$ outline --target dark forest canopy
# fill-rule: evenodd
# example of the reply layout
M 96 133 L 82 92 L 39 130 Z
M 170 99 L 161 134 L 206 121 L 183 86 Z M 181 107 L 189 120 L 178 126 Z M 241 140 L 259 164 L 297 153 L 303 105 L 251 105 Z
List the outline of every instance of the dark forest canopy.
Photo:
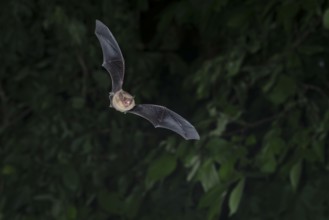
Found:
M 1 61 L 0 72 L 0 219 L 20 220 L 55 219 L 65 220 L 138 219 L 202 220 L 225 219 L 261 220 L 266 219 L 328 219 L 329 190 L 328 161 L 329 99 L 329 2 L 322 0 L 278 1 L 249 0 L 243 1 L 211 0 L 207 1 L 193 0 L 169 1 L 163 0 L 113 1 L 21 1 L 1 1 L 0 25 L 1 29 L 0 46 Z M 137 103 L 159 103 L 185 116 L 197 129 L 201 137 L 200 141 L 186 141 L 172 132 L 154 128 L 150 123 L 132 115 L 124 115 L 109 108 L 108 92 L 111 88 L 110 76 L 102 67 L 102 52 L 94 32 L 96 18 L 103 21 L 115 35 L 126 61 L 125 88 L 129 88 Z

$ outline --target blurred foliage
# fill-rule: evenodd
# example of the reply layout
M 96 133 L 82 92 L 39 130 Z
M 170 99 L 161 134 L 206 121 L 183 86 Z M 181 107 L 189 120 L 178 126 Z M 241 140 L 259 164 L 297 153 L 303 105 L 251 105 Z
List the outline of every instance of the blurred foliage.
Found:
M 0 72 L 0 141 L 0 219 L 22 220 L 53 219 L 65 220 L 140 219 L 202 220 L 207 219 L 328 219 L 329 190 L 328 161 L 329 99 L 329 2 L 322 0 L 268 0 L 250 0 L 242 1 L 212 0 L 208 1 L 192 0 L 167 1 L 163 0 L 112 1 L 25 1 L 14 0 L 1 2 L 0 25 L 1 29 L 0 48 L 1 59 Z M 102 66 L 101 48 L 94 34 L 94 19 L 99 19 L 109 26 L 119 43 L 126 59 L 125 89 L 136 96 L 137 102 L 163 104 L 189 119 L 200 132 L 201 141 L 186 141 L 174 133 L 161 129 L 154 129 L 150 123 L 133 115 L 125 115 L 109 109 L 108 92 L 110 88 L 110 78 Z

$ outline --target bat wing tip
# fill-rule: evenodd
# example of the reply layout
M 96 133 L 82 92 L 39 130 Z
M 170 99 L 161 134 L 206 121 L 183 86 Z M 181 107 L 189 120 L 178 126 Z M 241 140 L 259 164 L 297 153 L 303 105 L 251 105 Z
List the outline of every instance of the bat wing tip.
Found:
M 190 124 L 189 130 L 188 128 L 186 131 L 185 133 L 184 131 L 184 136 L 186 137 L 183 137 L 187 140 L 200 140 L 200 138 L 199 134 L 193 125 Z
M 104 28 L 107 28 L 104 23 L 97 19 L 95 21 L 95 34 L 98 35 L 100 34 L 101 35 L 103 31 Z
M 184 138 L 187 140 L 200 140 L 200 137 L 198 133 L 195 134 Z

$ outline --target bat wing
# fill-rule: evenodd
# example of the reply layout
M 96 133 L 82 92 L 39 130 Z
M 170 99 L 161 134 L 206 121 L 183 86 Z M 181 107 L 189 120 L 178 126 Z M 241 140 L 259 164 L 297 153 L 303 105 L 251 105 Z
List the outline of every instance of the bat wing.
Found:
M 196 140 L 200 139 L 199 135 L 195 128 L 185 119 L 181 116 L 174 112 L 163 106 L 154 105 L 150 104 L 141 104 L 136 106 L 128 112 L 138 115 L 146 119 L 152 123 L 156 128 L 159 127 L 165 128 L 173 131 L 177 133 L 187 140 L 192 139 L 196 139 Z
M 122 87 L 124 76 L 124 70 L 125 68 L 124 63 L 124 59 L 118 44 L 115 39 L 108 27 L 98 20 L 96 20 L 96 24 L 95 33 L 100 43 L 102 49 L 103 55 L 103 62 L 102 66 L 108 71 L 111 77 L 112 81 L 112 92 L 114 93 L 120 90 Z

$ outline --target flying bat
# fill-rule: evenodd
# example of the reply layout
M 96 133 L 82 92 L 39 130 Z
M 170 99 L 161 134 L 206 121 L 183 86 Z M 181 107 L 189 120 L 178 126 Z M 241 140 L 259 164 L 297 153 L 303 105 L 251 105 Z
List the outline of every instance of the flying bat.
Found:
M 108 27 L 98 20 L 96 20 L 96 24 L 95 33 L 101 45 L 103 56 L 103 62 L 102 66 L 109 72 L 112 80 L 112 90 L 110 93 L 109 97 L 111 105 L 109 106 L 116 110 L 124 113 L 128 112 L 129 113 L 135 114 L 144 118 L 151 122 L 156 128 L 159 127 L 171 130 L 177 133 L 187 140 L 194 139 L 200 139 L 199 135 L 194 126 L 181 116 L 167 108 L 163 106 L 148 104 L 135 104 L 134 97 L 126 91 L 122 90 L 123 80 L 124 80 L 125 64 L 124 59 L 118 44 Z

